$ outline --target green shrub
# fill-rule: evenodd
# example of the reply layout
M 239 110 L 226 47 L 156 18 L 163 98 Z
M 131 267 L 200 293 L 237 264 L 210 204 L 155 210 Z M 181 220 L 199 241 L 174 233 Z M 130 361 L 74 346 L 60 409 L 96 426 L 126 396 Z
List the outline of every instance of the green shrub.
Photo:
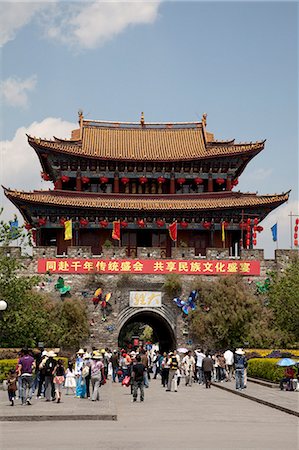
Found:
M 277 366 L 279 359 L 271 358 L 256 358 L 248 360 L 248 368 L 247 372 L 249 377 L 255 377 L 267 380 L 273 382 L 278 382 L 283 377 L 285 368 Z
M 15 369 L 17 365 L 18 359 L 3 359 L 1 360 L 0 361 L 0 382 L 1 382 L 5 379 L 6 379 L 8 374 L 11 369 Z M 68 358 L 58 356 L 58 357 L 55 358 L 55 360 L 61 359 L 66 370 L 68 363 Z

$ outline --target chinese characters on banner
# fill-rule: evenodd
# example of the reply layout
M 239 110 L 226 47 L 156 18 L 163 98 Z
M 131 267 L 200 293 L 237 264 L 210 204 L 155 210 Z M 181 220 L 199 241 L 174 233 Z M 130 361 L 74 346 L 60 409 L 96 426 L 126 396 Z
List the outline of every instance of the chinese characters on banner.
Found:
M 123 273 L 144 274 L 167 274 L 172 273 L 190 275 L 226 275 L 230 274 L 253 275 L 260 275 L 260 261 L 256 260 L 245 261 L 243 260 L 156 260 L 127 260 L 123 259 L 119 260 L 87 259 L 64 259 L 55 258 L 51 259 L 38 259 L 38 273 L 44 273 L 48 272 L 60 274 L 65 273 L 77 274 L 92 273 L 117 274 Z

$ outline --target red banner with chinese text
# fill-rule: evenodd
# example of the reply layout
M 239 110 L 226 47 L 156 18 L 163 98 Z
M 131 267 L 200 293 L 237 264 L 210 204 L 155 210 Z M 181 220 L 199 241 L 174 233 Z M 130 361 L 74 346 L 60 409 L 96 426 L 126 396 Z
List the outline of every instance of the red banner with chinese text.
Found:
M 38 273 L 44 273 L 48 272 L 60 274 L 65 273 L 77 274 L 92 273 L 117 274 L 123 273 L 148 274 L 167 274 L 171 273 L 189 275 L 219 275 L 238 274 L 250 276 L 260 276 L 260 261 L 256 260 L 248 260 L 250 261 L 239 260 L 158 260 L 149 259 L 143 260 L 129 260 L 123 259 L 107 260 L 94 258 L 90 259 L 85 259 L 53 258 L 51 259 L 38 259 Z

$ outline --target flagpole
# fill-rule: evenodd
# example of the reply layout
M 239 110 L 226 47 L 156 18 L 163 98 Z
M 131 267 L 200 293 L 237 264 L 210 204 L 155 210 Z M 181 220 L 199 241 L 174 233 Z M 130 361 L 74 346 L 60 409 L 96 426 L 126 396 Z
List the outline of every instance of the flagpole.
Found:
M 291 211 L 289 216 L 290 218 L 290 231 L 291 245 L 291 249 L 293 249 L 293 223 L 292 219 L 293 215 L 292 216 L 292 211 Z

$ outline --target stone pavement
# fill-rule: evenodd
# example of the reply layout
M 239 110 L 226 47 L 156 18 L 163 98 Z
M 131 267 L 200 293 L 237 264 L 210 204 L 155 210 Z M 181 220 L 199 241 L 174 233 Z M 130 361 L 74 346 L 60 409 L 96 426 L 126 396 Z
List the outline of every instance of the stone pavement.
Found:
M 271 388 L 259 385 L 255 383 L 248 381 L 247 384 L 247 388 L 241 392 L 235 390 L 235 382 L 213 383 L 215 387 L 223 389 L 232 391 L 237 394 L 244 397 L 249 397 L 253 400 L 257 400 L 262 402 L 265 404 L 270 404 L 278 409 L 287 411 L 291 414 L 297 415 L 299 418 L 299 391 L 281 391 L 278 386 L 275 388 Z
M 0 391 L 0 421 L 37 421 L 60 420 L 117 420 L 115 405 L 112 399 L 111 390 L 111 383 L 107 383 L 106 385 L 100 388 L 100 401 L 95 402 L 85 399 L 80 399 L 76 398 L 72 395 L 65 395 L 65 390 L 63 390 L 62 399 L 61 403 L 51 402 L 46 402 L 45 399 L 37 399 L 33 396 L 31 405 L 22 406 L 20 400 L 15 400 L 15 406 L 11 407 L 8 399 L 7 392 Z
M 145 403 L 132 403 L 129 389 L 116 384 L 111 385 L 111 393 L 117 408 L 117 421 L 85 421 L 81 423 L 77 421 L 58 421 L 29 423 L 17 422 L 0 422 L 0 448 L 7 450 L 41 450 L 86 450 L 101 449 L 108 450 L 146 449 L 164 449 L 241 450 L 246 449 L 267 450 L 298 449 L 298 418 L 257 403 L 217 388 L 206 389 L 196 384 L 191 387 L 180 386 L 178 392 L 166 392 L 162 387 L 159 379 L 151 381 L 150 388 L 145 390 Z

